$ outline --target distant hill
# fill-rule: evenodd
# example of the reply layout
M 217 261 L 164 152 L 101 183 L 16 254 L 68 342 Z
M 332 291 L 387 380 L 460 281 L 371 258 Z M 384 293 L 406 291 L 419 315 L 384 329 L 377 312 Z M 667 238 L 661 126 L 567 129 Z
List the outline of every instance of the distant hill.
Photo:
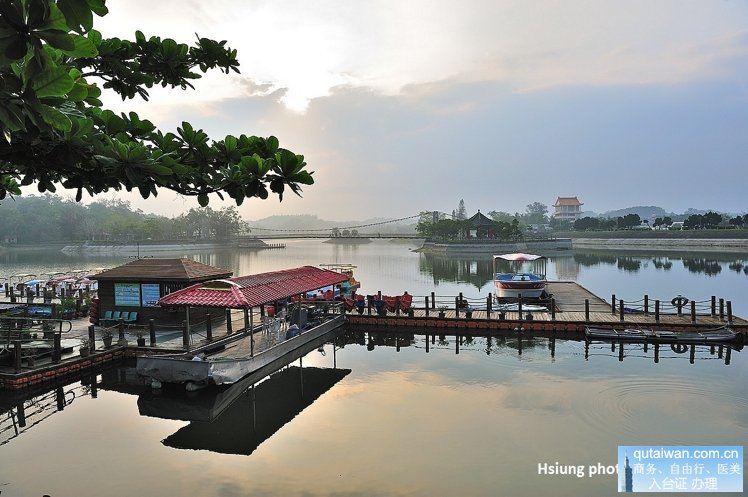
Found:
M 655 206 L 635 206 L 622 209 L 608 211 L 600 215 L 600 217 L 613 218 L 622 217 L 631 214 L 637 214 L 642 219 L 647 219 L 667 216 L 672 214 L 665 211 L 663 208 Z
M 315 215 L 277 215 L 247 222 L 251 228 L 260 228 L 278 230 L 330 230 L 334 228 L 345 229 L 356 229 L 360 233 L 369 233 L 374 232 L 392 234 L 410 234 L 415 232 L 416 219 L 397 222 L 386 222 L 391 219 L 378 217 L 361 220 L 333 221 L 321 219 Z M 260 230 L 256 230 L 252 233 L 259 234 Z

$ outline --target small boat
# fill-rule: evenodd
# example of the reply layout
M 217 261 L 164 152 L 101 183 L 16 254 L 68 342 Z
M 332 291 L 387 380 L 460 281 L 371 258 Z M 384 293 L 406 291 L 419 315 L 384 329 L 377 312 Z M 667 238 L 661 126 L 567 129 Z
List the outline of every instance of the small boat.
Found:
M 344 274 L 347 278 L 347 281 L 345 281 L 335 287 L 335 296 L 340 295 L 344 297 L 348 297 L 355 293 L 360 287 L 360 282 L 353 276 L 353 270 L 357 267 L 353 264 L 339 263 L 333 263 L 329 264 L 319 264 L 322 268 Z
M 698 331 L 680 331 L 631 328 L 620 329 L 593 327 L 587 326 L 585 330 L 586 339 L 658 343 L 676 343 L 693 344 L 716 343 L 728 343 L 740 340 L 743 336 L 726 326 Z
M 545 274 L 545 263 L 546 259 L 544 256 L 521 253 L 493 255 L 493 267 L 495 287 L 495 292 L 497 299 L 516 299 L 520 297 L 527 298 L 540 298 L 544 296 L 547 282 Z M 509 262 L 517 267 L 518 271 L 512 272 L 498 272 L 498 266 L 502 262 Z M 529 271 L 521 271 L 526 263 L 532 263 L 533 268 Z

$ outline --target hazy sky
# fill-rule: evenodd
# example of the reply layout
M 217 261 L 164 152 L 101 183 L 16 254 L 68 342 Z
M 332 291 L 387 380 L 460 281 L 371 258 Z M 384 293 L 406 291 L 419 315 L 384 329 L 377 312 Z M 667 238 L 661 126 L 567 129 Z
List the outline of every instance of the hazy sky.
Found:
M 134 29 L 188 43 L 198 35 L 223 40 L 238 51 L 242 75 L 212 74 L 197 82 L 197 91 L 153 91 L 151 102 L 106 100 L 113 110 L 135 110 L 165 130 L 173 130 L 185 119 L 217 140 L 228 134 L 276 135 L 284 147 L 305 155 L 317 183 L 305 189 L 303 198 L 249 200 L 239 210 L 245 218 L 256 219 L 275 214 L 315 214 L 327 219 L 352 219 L 376 216 L 403 217 L 425 210 L 452 211 L 463 198 L 470 214 L 480 210 L 524 211 L 527 204 L 538 201 L 550 206 L 558 196 L 578 196 L 586 209 L 598 212 L 635 205 L 657 205 L 678 213 L 690 207 L 736 212 L 748 211 L 744 196 L 748 150 L 748 3 L 736 1 L 600 1 L 350 0 L 184 1 L 108 0 L 109 15 L 94 24 L 106 36 L 133 37 Z M 129 196 L 136 208 L 170 215 L 197 205 L 193 200 L 162 192 L 156 200 Z

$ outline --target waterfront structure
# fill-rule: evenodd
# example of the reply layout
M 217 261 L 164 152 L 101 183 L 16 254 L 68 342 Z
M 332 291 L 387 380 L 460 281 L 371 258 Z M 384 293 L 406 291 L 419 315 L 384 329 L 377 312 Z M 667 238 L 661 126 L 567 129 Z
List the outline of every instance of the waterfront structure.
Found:
M 463 222 L 465 226 L 462 230 L 460 238 L 465 239 L 494 239 L 498 237 L 497 222 L 487 217 L 478 210 L 476 214 Z
M 195 284 L 211 280 L 232 277 L 232 271 L 203 264 L 189 259 L 141 258 L 89 277 L 98 281 L 99 315 L 103 316 L 106 311 L 117 311 L 137 314 L 135 323 L 144 324 L 151 318 L 161 323 L 179 324 L 186 318 L 185 314 L 162 308 L 158 303 L 159 299 L 171 293 Z M 190 309 L 190 322 L 204 321 L 206 312 L 203 308 Z
M 555 210 L 553 214 L 554 218 L 560 221 L 565 221 L 573 223 L 581 217 L 581 206 L 583 205 L 576 196 L 572 197 L 561 197 L 559 196 L 553 206 Z

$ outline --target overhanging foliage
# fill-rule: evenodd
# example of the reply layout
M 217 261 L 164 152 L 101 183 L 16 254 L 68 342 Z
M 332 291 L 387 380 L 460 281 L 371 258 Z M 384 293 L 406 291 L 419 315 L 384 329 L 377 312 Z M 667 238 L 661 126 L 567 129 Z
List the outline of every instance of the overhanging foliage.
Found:
M 202 131 L 184 121 L 175 133 L 159 131 L 149 120 L 142 120 L 133 112 L 118 115 L 102 108 L 100 84 L 127 99 L 139 96 L 148 100 L 148 89 L 156 85 L 183 89 L 192 88 L 190 81 L 201 77 L 199 73 L 214 68 L 226 73 L 239 72 L 236 51 L 226 47 L 226 43 L 198 37 L 194 47 L 136 32 L 135 40 L 105 39 L 93 27 L 93 15 L 107 15 L 105 0 L 1 0 L 0 5 L 0 185 L 0 199 L 21 193 L 20 186 L 35 183 L 40 192 L 55 191 L 57 184 L 77 191 L 76 200 L 80 200 L 85 189 L 92 196 L 101 192 L 137 189 L 145 199 L 162 188 L 196 197 L 202 206 L 208 205 L 208 194 L 227 195 L 240 205 L 246 197 L 267 198 L 270 190 L 282 199 L 286 186 L 299 195 L 302 186 L 314 183 L 303 156 L 279 147 L 278 138 L 240 135 L 213 141 Z

